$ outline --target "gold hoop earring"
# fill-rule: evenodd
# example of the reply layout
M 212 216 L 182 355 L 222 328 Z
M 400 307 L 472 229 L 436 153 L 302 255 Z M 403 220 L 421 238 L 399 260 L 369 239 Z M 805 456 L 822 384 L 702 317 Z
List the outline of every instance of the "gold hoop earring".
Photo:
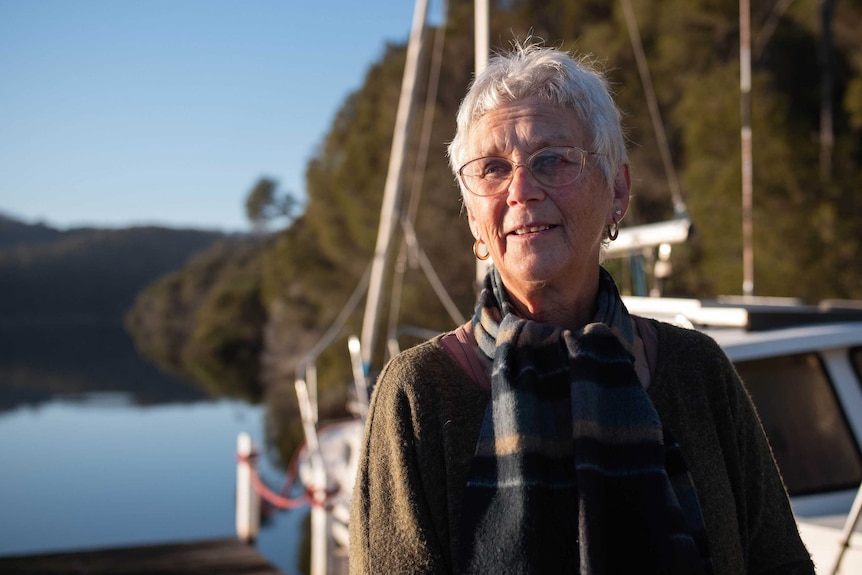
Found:
M 607 229 L 608 235 L 608 240 L 612 241 L 616 240 L 619 234 L 619 229 L 618 222 L 615 220 L 613 224 L 609 225 Z
M 480 255 L 479 248 L 482 244 L 481 240 L 477 239 L 474 244 L 473 248 L 473 252 L 476 258 L 480 261 L 487 261 L 490 257 L 490 253 L 488 250 L 484 255 Z

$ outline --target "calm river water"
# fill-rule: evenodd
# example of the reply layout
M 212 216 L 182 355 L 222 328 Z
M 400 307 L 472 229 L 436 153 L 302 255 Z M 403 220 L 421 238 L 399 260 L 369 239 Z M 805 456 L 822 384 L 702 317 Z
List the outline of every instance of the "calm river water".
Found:
M 121 328 L 81 325 L 47 329 L 0 326 L 0 471 L 0 556 L 233 536 L 237 435 L 245 430 L 261 446 L 264 427 L 262 408 L 235 401 L 204 399 L 197 391 L 169 378 L 138 358 Z M 302 573 L 298 564 L 308 509 L 274 513 L 263 527 L 256 547 L 286 574 Z M 284 474 L 262 461 L 261 473 L 272 488 L 280 487 Z

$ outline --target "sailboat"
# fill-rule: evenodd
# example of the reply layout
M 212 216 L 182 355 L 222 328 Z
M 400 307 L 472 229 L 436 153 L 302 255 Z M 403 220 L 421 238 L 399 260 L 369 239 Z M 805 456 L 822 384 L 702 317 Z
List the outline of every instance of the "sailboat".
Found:
M 781 412 L 769 406 L 769 397 L 789 393 L 771 380 L 796 382 L 795 393 L 814 387 L 786 364 L 798 361 L 820 368 L 805 375 L 818 381 L 818 393 L 838 398 L 827 406 L 832 412 L 818 415 L 843 423 L 824 444 L 814 429 L 798 443 L 806 442 L 805 455 L 812 459 L 838 443 L 857 460 L 842 467 L 843 476 L 835 479 L 827 457 L 806 462 L 820 471 L 812 489 L 792 496 L 802 534 L 821 573 L 862 573 L 862 535 L 856 533 L 862 501 L 862 463 L 857 446 L 862 444 L 862 314 L 853 310 L 820 307 L 814 308 L 757 300 L 710 302 L 652 297 L 661 295 L 660 286 L 648 289 L 642 279 L 638 296 L 625 298 L 630 311 L 706 331 L 718 341 L 763 402 L 759 407 L 767 432 L 784 433 L 788 423 Z M 370 366 L 379 332 L 380 309 L 396 231 L 402 225 L 407 241 L 417 245 L 410 218 L 398 213 L 407 139 L 411 124 L 420 51 L 428 6 L 427 0 L 416 0 L 374 258 L 367 274 L 325 336 L 298 367 L 295 384 L 306 440 L 299 457 L 299 476 L 311 496 L 312 575 L 335 573 L 349 546 L 348 528 L 350 500 L 373 380 Z M 655 102 L 649 105 L 673 198 L 674 218 L 669 221 L 623 228 L 606 255 L 640 262 L 640 273 L 644 278 L 643 254 L 648 254 L 652 277 L 661 279 L 669 273 L 672 246 L 688 241 L 693 227 L 679 191 Z M 361 337 L 350 337 L 348 345 L 355 385 L 351 419 L 323 426 L 317 417 L 315 360 L 322 350 L 333 343 L 368 289 Z M 488 55 L 488 0 L 476 1 L 476 71 L 483 69 Z M 629 0 L 622 2 L 642 81 L 649 99 L 654 98 Z M 434 287 L 456 326 L 465 321 L 440 285 Z M 435 274 L 426 257 L 423 268 L 433 285 Z M 798 473 L 781 462 L 781 450 L 777 450 L 783 474 Z M 398 353 L 397 341 L 390 337 L 389 354 Z M 486 268 L 479 262 L 476 277 L 483 278 Z M 758 378 L 757 370 L 766 367 L 769 378 Z

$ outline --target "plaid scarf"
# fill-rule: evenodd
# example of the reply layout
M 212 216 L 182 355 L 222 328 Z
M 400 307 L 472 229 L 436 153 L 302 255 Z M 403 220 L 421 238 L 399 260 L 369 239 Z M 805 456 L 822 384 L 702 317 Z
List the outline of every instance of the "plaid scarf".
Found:
M 492 399 L 488 404 L 464 493 L 461 524 L 460 574 L 558 573 L 609 574 L 629 572 L 637 564 L 639 573 L 697 574 L 710 572 L 704 527 L 698 499 L 680 451 L 661 424 L 660 417 L 634 372 L 634 326 L 610 275 L 601 268 L 597 315 L 593 323 L 576 332 L 519 318 L 508 301 L 499 273 L 492 268 L 486 278 L 472 326 L 481 351 L 493 360 Z

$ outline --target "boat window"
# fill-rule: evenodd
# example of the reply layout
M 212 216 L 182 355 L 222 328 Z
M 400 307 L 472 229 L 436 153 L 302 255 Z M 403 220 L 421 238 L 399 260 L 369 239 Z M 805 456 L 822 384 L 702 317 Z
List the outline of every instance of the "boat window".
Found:
M 858 382 L 862 382 L 862 347 L 853 348 L 850 352 L 851 360 L 854 366 L 857 379 Z
M 862 458 L 820 359 L 813 353 L 738 362 L 736 366 L 748 389 L 756 406 L 790 495 L 837 490 L 859 485 L 862 480 Z M 862 353 L 856 353 L 854 360 L 859 370 Z

